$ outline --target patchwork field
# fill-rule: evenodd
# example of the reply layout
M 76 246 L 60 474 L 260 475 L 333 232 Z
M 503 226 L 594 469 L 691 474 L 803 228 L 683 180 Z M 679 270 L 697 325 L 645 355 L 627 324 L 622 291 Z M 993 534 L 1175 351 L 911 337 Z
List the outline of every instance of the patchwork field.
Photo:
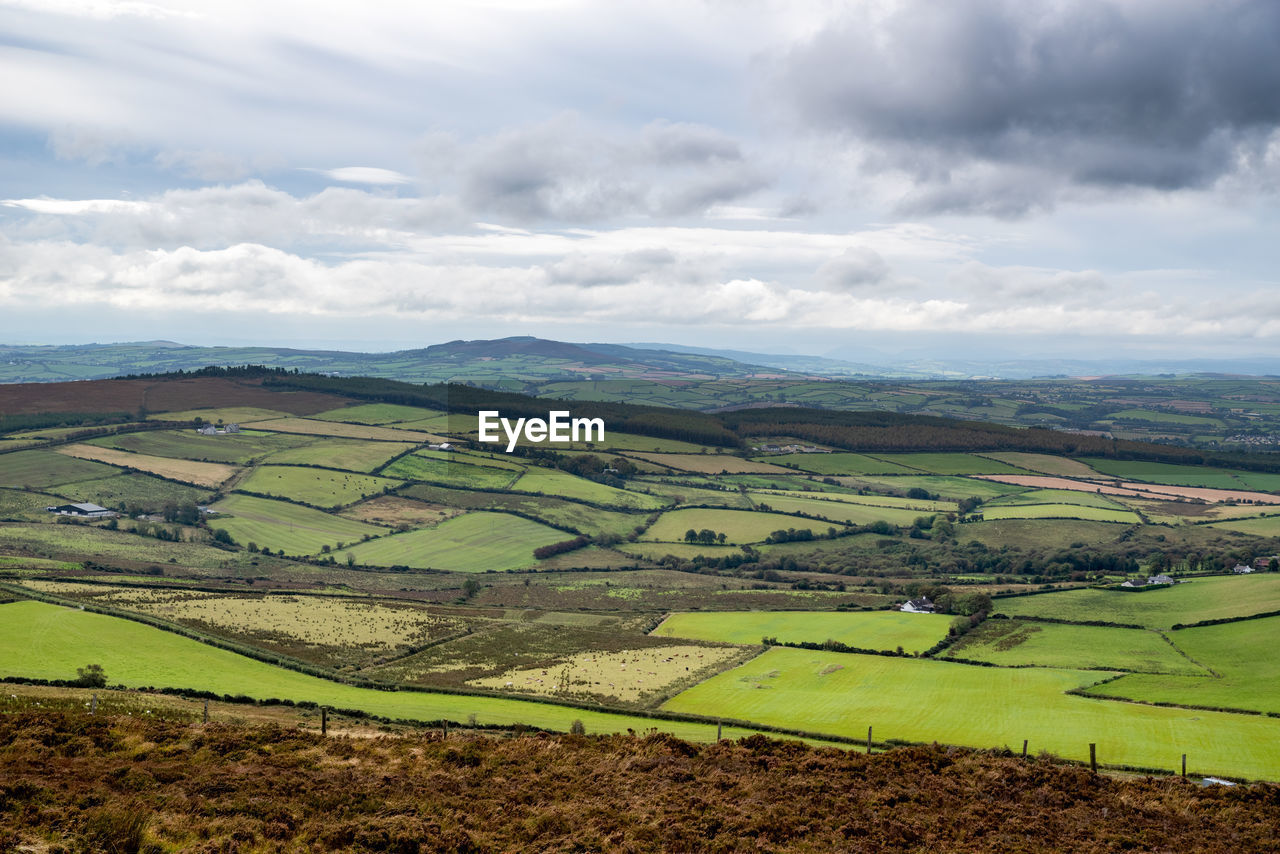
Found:
M 299 447 L 278 451 L 266 457 L 265 462 L 277 465 L 295 464 L 300 465 L 313 465 L 366 473 L 370 473 L 384 465 L 390 460 L 413 449 L 415 445 L 410 443 L 380 442 L 340 439 L 321 439 Z
M 1180 486 L 1213 488 L 1234 491 L 1280 492 L 1280 474 L 1276 474 L 1229 469 L 1219 469 L 1196 466 L 1187 466 L 1153 462 L 1106 459 L 1085 459 L 1086 463 L 1103 475 L 1123 480 L 1142 481 Z
M 663 704 L 664 709 L 769 722 L 785 721 L 815 731 L 864 738 L 870 725 L 876 738 L 994 747 L 1018 747 L 1027 738 L 1031 752 L 1045 750 L 1073 759 L 1088 759 L 1090 742 L 1096 744 L 1099 763 L 1177 769 L 1183 752 L 1193 773 L 1237 774 L 1249 777 L 1275 777 L 1280 770 L 1280 743 L 1274 739 L 1275 721 L 1261 717 L 1116 703 L 1065 694 L 1067 690 L 1089 686 L 1103 677 L 1097 672 L 1034 668 L 983 668 L 937 661 L 818 652 L 775 647 L 749 662 L 695 686 Z
M 64 455 L 52 450 L 23 450 L 0 455 L 0 487 L 27 489 L 41 489 L 62 484 L 109 477 L 120 473 L 117 468 Z
M 628 509 L 658 509 L 668 505 L 669 501 L 657 497 L 620 489 L 574 476 L 565 472 L 541 467 L 529 467 L 510 488 L 519 491 L 580 500 L 605 506 Z
M 72 502 L 88 501 L 107 507 L 116 507 L 120 505 L 156 512 L 171 504 L 206 504 L 214 494 L 210 490 L 178 483 L 143 473 L 122 473 L 110 477 L 94 480 L 82 481 L 51 487 L 52 491 Z
M 161 457 L 243 465 L 259 459 L 273 452 L 308 444 L 315 440 L 311 437 L 244 431 L 237 434 L 203 435 L 191 430 L 150 430 L 142 432 L 121 434 L 87 440 L 84 444 Z
M 845 522 L 853 524 L 864 525 L 881 520 L 897 526 L 910 526 L 918 517 L 934 515 L 931 511 L 898 507 L 878 506 L 869 503 L 856 503 L 771 493 L 747 493 L 757 506 L 765 506 L 772 510 L 787 513 L 800 513 L 820 517 L 840 523 Z
M 1276 643 L 1280 636 L 1280 616 L 1170 632 L 1169 638 L 1193 660 L 1213 671 L 1211 676 L 1198 678 L 1146 675 L 1127 676 L 1091 690 L 1094 695 L 1183 705 L 1241 709 L 1259 712 L 1280 713 L 1280 661 L 1275 654 Z
M 507 489 L 521 473 L 508 468 L 466 463 L 455 460 L 415 453 L 396 460 L 382 471 L 384 475 L 409 480 L 417 480 L 470 489 Z
M 444 521 L 436 527 L 392 535 L 343 549 L 343 555 L 352 554 L 359 565 L 396 566 L 464 572 L 501 571 L 535 566 L 533 552 L 536 548 L 569 539 L 571 535 L 522 518 L 501 513 L 473 512 Z
M 953 453 L 905 453 L 901 454 L 875 454 L 876 459 L 897 464 L 907 469 L 937 475 L 963 475 L 1017 473 L 1017 469 L 998 460 L 973 454 Z
M 773 513 L 710 509 L 686 509 L 665 512 L 643 535 L 644 540 L 678 543 L 683 541 L 688 530 L 700 531 L 706 529 L 725 534 L 727 544 L 760 543 L 775 530 L 812 530 L 815 534 L 825 533 L 832 523 Z
M 822 475 L 863 475 L 886 474 L 908 474 L 917 473 L 917 469 L 862 454 L 836 452 L 828 454 L 785 454 L 753 457 L 758 461 L 797 469 Z
M 441 437 L 428 433 L 404 429 L 393 429 L 384 427 L 300 418 L 285 418 L 249 422 L 241 425 L 250 427 L 254 429 L 280 433 L 290 433 L 378 441 L 404 442 L 409 441 L 417 443 L 446 441 Z
M 1207 676 L 1208 671 L 1187 658 L 1160 633 L 1152 630 L 1042 623 L 1020 620 L 989 620 L 948 649 L 945 657 L 987 662 L 1003 666 L 1029 666 L 1083 669 L 1108 669 L 1139 672 Z
M 709 474 L 732 473 L 762 473 L 785 474 L 792 471 L 783 467 L 725 454 L 692 454 L 646 453 L 631 451 L 625 455 L 677 470 Z
M 823 642 L 833 640 L 857 648 L 893 651 L 900 648 L 912 654 L 926 650 L 946 636 L 951 620 L 944 615 L 908 614 L 895 611 L 858 612 L 754 611 L 721 613 L 677 613 L 669 616 L 652 632 L 654 636 L 743 644 L 760 644 L 763 637 L 774 638 L 782 643 Z
M 237 489 L 284 498 L 318 507 L 334 508 L 347 505 L 403 485 L 401 481 L 361 474 L 310 468 L 272 465 L 256 468 L 243 480 L 237 484 Z
M 388 533 L 387 529 L 334 515 L 300 505 L 234 493 L 213 506 L 219 514 L 208 518 L 210 528 L 227 531 L 238 544 L 254 543 L 261 548 L 267 548 L 293 555 L 306 555 L 320 552 L 324 546 L 337 547 L 339 543 L 355 543 L 366 537 L 375 537 Z
M 984 507 L 982 511 L 984 519 L 998 520 L 1003 519 L 1076 519 L 1129 524 L 1136 524 L 1142 521 L 1136 512 L 1077 504 L 1047 503 L 1027 503 Z
M 310 419 L 317 420 L 343 422 L 371 425 L 382 425 L 399 422 L 407 422 L 437 417 L 444 414 L 438 411 L 419 407 L 385 403 L 370 403 L 344 407 L 312 415 Z
M 988 452 L 980 455 L 988 458 L 999 461 L 1015 468 L 1043 474 L 1072 478 L 1087 479 L 1097 478 L 1100 474 L 1094 469 L 1080 460 L 1043 454 L 1016 452 Z
M 0 549 L 48 555 L 72 556 L 78 559 L 115 560 L 166 565 L 174 563 L 191 568 L 219 568 L 247 563 L 243 555 L 193 543 L 167 542 L 87 525 L 10 524 L 0 526 Z
M 656 726 L 653 719 L 500 698 L 402 691 L 388 692 L 343 685 L 256 661 L 151 627 L 98 614 L 33 602 L 18 602 L 0 606 L 0 673 L 46 679 L 75 678 L 75 669 L 90 663 L 100 663 L 112 684 L 180 687 L 261 698 L 282 697 L 401 719 L 433 722 L 442 718 L 486 724 L 518 723 L 568 732 L 573 720 L 581 721 L 587 731 L 608 733 Z M 662 721 L 662 730 L 696 742 L 715 739 L 715 725 Z M 750 734 L 750 730 L 725 727 L 725 735 L 735 738 Z
M 146 472 L 174 480 L 210 488 L 217 488 L 237 473 L 238 469 L 229 465 L 170 458 L 140 454 L 82 444 L 74 444 L 57 448 L 57 452 L 73 457 Z
M 993 611 L 1010 615 L 1041 616 L 1084 622 L 1098 620 L 1166 629 L 1176 624 L 1257 614 L 1280 609 L 1280 573 L 1266 573 L 1246 576 L 1197 578 L 1168 588 L 1140 592 L 1086 589 L 1055 592 L 1031 596 L 996 599 Z

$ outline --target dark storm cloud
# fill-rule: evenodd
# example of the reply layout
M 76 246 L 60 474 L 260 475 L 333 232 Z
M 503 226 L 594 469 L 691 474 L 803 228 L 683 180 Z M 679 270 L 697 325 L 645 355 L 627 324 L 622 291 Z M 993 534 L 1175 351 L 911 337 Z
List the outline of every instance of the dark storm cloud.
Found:
M 1020 0 L 905 0 L 879 20 L 864 8 L 828 26 L 783 57 L 775 68 L 777 92 L 805 124 L 841 134 L 868 149 L 867 167 L 905 169 L 920 192 L 907 203 L 930 209 L 991 208 L 997 212 L 1029 208 L 1065 184 L 1099 187 L 1137 186 L 1164 190 L 1206 186 L 1261 149 L 1280 122 L 1280 4 L 1272 0 L 1226 0 L 1212 3 L 1183 0 L 1085 0 L 1069 3 L 1024 2 Z M 1019 192 L 994 181 L 985 166 L 1043 172 Z M 1011 192 L 1007 203 L 990 201 Z

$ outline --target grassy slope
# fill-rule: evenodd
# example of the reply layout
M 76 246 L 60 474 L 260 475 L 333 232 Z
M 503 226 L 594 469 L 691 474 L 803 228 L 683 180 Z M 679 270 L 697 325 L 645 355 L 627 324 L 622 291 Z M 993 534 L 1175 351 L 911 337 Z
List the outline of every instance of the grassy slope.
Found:
M 516 722 L 565 731 L 576 718 L 591 732 L 617 732 L 629 728 L 642 729 L 657 725 L 684 738 L 707 740 L 714 737 L 714 726 L 665 722 L 506 699 L 406 692 L 386 692 L 343 685 L 263 663 L 168 632 L 126 620 L 35 602 L 18 602 L 0 606 L 0 673 L 52 680 L 74 678 L 76 669 L 90 663 L 101 664 L 111 683 L 131 686 L 181 687 L 259 698 L 285 698 L 311 701 L 340 708 L 358 709 L 387 717 L 429 721 L 446 717 L 459 722 L 474 714 L 480 723 L 507 724 Z
M 1280 574 L 1261 574 L 1252 576 L 1199 578 L 1170 588 L 1140 592 L 1128 592 L 1113 590 L 1075 590 L 996 600 L 994 611 L 1011 615 L 1045 616 L 1082 622 L 1099 620 L 1158 628 L 1167 628 L 1175 624 L 1256 614 L 1280 609 Z
M 287 449 L 271 454 L 266 461 L 273 464 L 292 464 L 317 465 L 366 473 L 372 472 L 391 459 L 412 449 L 415 445 L 409 443 L 375 442 L 347 439 L 321 439 L 303 447 Z
M 643 539 L 651 541 L 683 542 L 685 534 L 689 529 L 700 530 L 707 529 L 726 534 L 726 542 L 730 544 L 761 542 L 773 531 L 781 529 L 808 529 L 818 533 L 825 533 L 832 523 L 807 519 L 775 513 L 764 513 L 739 510 L 699 509 L 686 509 L 667 512 L 643 535 Z
M 293 500 L 320 507 L 335 507 L 350 504 L 381 492 L 386 488 L 395 488 L 403 485 L 400 481 L 360 474 L 301 467 L 281 466 L 262 466 L 252 471 L 237 487 L 246 491 L 265 494 Z
M 360 564 L 387 566 L 403 565 L 411 567 L 470 572 L 509 570 L 534 566 L 533 551 L 538 547 L 573 538 L 570 534 L 522 518 L 500 513 L 476 512 L 462 515 L 441 523 L 435 527 L 382 538 L 345 549 L 342 554 L 352 553 Z
M 943 615 L 906 614 L 895 611 L 852 613 L 785 611 L 776 612 L 754 611 L 718 613 L 677 613 L 670 616 L 652 632 L 656 636 L 757 645 L 763 637 L 777 638 L 781 642 L 822 642 L 832 639 L 851 646 L 892 651 L 900 646 L 912 654 L 927 649 L 946 636 L 951 620 Z
M 1019 620 L 989 620 L 949 649 L 946 657 L 989 662 L 1004 666 L 1031 665 L 1044 667 L 1113 669 L 1198 676 L 1206 675 L 1207 671 L 1190 661 L 1155 631 L 1147 630 L 1027 622 Z
M 215 509 L 226 515 L 210 516 L 208 520 L 211 528 L 226 530 L 238 544 L 255 543 L 259 546 L 297 555 L 319 552 L 323 546 L 357 542 L 365 535 L 376 536 L 388 533 L 386 529 L 294 504 L 244 495 L 233 494 L 217 504 Z
M 1174 769 L 1185 751 L 1194 770 L 1265 778 L 1280 775 L 1280 742 L 1274 738 L 1275 722 L 1263 717 L 1151 707 L 1072 696 L 1063 692 L 1098 681 L 1100 673 L 1067 670 L 982 668 L 944 662 L 773 648 L 750 662 L 693 687 L 664 704 L 663 708 L 713 715 L 736 716 L 862 738 L 870 724 L 877 739 L 900 739 L 987 747 L 1018 744 L 1028 738 L 1031 751 L 1046 750 L 1072 759 L 1088 759 L 1088 743 L 1097 743 L 1099 762 Z
M 1280 617 L 1267 618 L 1177 631 L 1170 634 L 1170 638 L 1192 658 L 1215 671 L 1220 676 L 1212 678 L 1185 678 L 1149 675 L 1127 676 L 1092 692 L 1104 696 L 1125 697 L 1149 701 L 1244 709 L 1280 713 L 1280 661 L 1274 653 L 1280 635 Z
M 1096 507 L 1072 503 L 1028 503 L 1024 504 L 983 507 L 983 519 L 993 520 L 1012 519 L 1075 519 L 1130 524 L 1137 524 L 1142 520 L 1134 511 Z

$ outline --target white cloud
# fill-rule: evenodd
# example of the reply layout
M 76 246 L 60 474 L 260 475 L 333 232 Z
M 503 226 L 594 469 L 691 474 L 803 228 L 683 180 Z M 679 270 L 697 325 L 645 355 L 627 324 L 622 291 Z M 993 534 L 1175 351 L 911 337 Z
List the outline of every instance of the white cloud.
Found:
M 340 182 L 384 186 L 397 185 L 410 183 L 412 179 L 408 176 L 396 171 L 377 167 L 357 166 L 349 166 L 323 170 L 308 170 L 318 172 L 332 179 Z

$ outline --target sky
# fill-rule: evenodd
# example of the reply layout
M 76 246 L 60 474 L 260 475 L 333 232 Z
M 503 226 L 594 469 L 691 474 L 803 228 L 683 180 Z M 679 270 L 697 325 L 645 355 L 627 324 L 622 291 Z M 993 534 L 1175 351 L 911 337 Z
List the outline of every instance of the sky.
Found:
M 0 343 L 83 343 L 167 339 L 185 343 L 393 350 L 452 340 L 526 334 L 571 341 L 652 342 L 855 358 L 888 353 L 947 358 L 1280 357 L 1280 62 L 1280 4 L 1270 0 L 676 0 L 498 0 L 442 3 L 135 0 L 0 0 Z

